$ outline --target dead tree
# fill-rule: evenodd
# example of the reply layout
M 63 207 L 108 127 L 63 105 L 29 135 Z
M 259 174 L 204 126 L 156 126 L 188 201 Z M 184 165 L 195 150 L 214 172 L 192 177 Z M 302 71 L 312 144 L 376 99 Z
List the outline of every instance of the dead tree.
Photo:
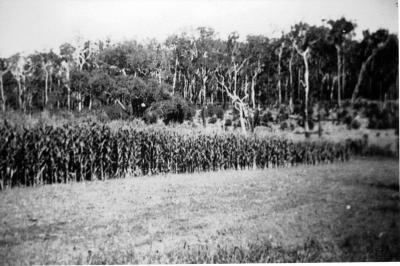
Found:
M 19 107 L 24 113 L 26 110 L 26 99 L 25 101 L 26 93 L 26 78 L 31 72 L 33 68 L 32 64 L 30 64 L 29 60 L 21 56 L 19 56 L 16 61 L 12 64 L 11 70 L 10 70 L 15 79 L 16 79 L 18 87 L 18 101 Z M 28 69 L 24 69 L 28 65 Z
M 308 58 L 311 50 L 309 46 L 307 46 L 307 47 L 304 51 L 298 48 L 297 44 L 294 42 L 293 44 L 297 52 L 303 59 L 304 64 L 305 68 L 304 75 L 304 81 L 300 79 L 300 82 L 303 86 L 305 90 L 305 110 L 304 108 L 305 114 L 304 124 L 305 132 L 305 136 L 307 137 L 309 136 L 308 117 L 308 104 L 309 84 L 309 71 Z
M 239 111 L 240 122 L 243 134 L 247 134 L 246 127 L 246 119 L 248 118 L 249 110 L 248 103 L 247 105 L 246 100 L 249 96 L 245 87 L 244 91 L 245 93 L 244 97 L 239 97 L 237 94 L 236 90 L 232 90 L 232 92 L 226 85 L 225 79 L 223 75 L 219 75 L 218 82 L 230 98 L 235 109 Z
M 6 63 L 7 65 L 6 69 L 2 70 L 0 70 L 0 94 L 1 108 L 2 112 L 5 112 L 6 110 L 6 102 L 4 93 L 3 82 L 3 76 L 11 70 L 11 64 Z
M 278 91 L 278 102 L 280 106 L 282 102 L 281 84 L 281 62 L 283 50 L 285 46 L 285 44 L 283 41 L 279 49 L 278 58 L 278 85 L 277 83 Z
M 255 89 L 256 81 L 258 76 L 261 72 L 262 71 L 261 66 L 260 59 L 258 59 L 257 67 L 258 68 L 254 69 L 251 81 L 251 100 L 253 109 L 257 108 L 256 107 L 255 96 Z

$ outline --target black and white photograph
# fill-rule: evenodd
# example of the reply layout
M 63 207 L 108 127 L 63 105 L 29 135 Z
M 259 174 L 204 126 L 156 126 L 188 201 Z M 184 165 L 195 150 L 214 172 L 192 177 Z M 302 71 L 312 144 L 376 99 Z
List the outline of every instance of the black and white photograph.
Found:
M 399 114 L 398 0 L 30 0 L 0 0 L 0 265 L 76 265 L 301 263 L 400 262 Z

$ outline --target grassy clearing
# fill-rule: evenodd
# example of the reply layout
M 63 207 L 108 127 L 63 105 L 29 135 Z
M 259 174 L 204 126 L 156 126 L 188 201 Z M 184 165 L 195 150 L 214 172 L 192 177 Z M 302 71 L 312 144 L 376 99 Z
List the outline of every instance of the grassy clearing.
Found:
M 373 158 L 369 159 L 354 159 L 349 162 L 330 165 L 247 171 L 230 171 L 183 175 L 164 175 L 84 183 L 50 185 L 36 188 L 18 188 L 0 192 L 0 260 L 2 264 L 18 264 L 143 263 L 222 262 L 363 261 L 377 261 L 400 260 L 398 251 L 400 246 L 399 169 L 397 160 Z

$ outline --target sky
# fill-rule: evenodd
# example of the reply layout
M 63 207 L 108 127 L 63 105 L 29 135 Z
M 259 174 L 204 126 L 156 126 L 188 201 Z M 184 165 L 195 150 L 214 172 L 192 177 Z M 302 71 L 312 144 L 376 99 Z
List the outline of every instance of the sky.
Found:
M 7 57 L 18 52 L 46 51 L 52 47 L 56 52 L 61 44 L 67 42 L 73 43 L 77 36 L 92 40 L 110 37 L 113 42 L 124 40 L 134 39 L 142 41 L 152 37 L 162 42 L 169 35 L 202 26 L 206 26 L 214 28 L 220 38 L 226 38 L 230 32 L 237 31 L 241 37 L 251 34 L 261 34 L 271 37 L 276 37 L 283 31 L 288 32 L 291 26 L 300 21 L 306 22 L 310 24 L 322 25 L 322 19 L 338 19 L 343 16 L 357 24 L 356 34 L 360 38 L 362 30 L 368 29 L 374 31 L 380 28 L 385 28 L 394 33 L 398 33 L 398 15 L 397 0 L 200 0 L 63 0 L 0 0 L 0 57 Z

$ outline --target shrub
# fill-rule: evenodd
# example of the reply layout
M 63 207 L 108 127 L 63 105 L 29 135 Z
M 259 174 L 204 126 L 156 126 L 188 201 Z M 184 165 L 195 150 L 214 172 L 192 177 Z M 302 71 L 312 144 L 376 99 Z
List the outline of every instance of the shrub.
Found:
M 308 122 L 309 130 L 313 130 L 314 128 L 314 121 L 310 118 L 309 117 Z M 303 127 L 304 127 L 304 118 L 302 118 L 298 120 L 297 121 L 298 126 Z
M 254 124 L 254 128 L 255 127 L 260 125 L 260 113 L 258 109 L 256 109 L 254 113 L 254 122 L 253 120 Z
M 285 121 L 280 124 L 280 128 L 281 130 L 285 130 L 288 129 L 289 126 L 288 125 L 287 121 Z
M 357 119 L 353 119 L 350 125 L 350 128 L 353 129 L 359 129 L 361 125 L 361 124 Z
M 217 122 L 217 118 L 215 117 L 211 117 L 208 122 L 210 123 L 208 124 L 215 124 Z
M 264 124 L 264 125 L 269 123 L 270 122 L 274 122 L 273 116 L 272 116 L 271 112 L 268 111 L 268 112 L 263 115 L 262 114 L 261 120 L 260 118 L 262 124 Z
M 399 119 L 398 114 L 398 106 L 393 104 L 388 104 L 385 109 L 381 109 L 377 103 L 370 103 L 365 107 L 364 112 L 365 116 L 367 117 L 369 122 L 367 127 L 371 129 L 385 129 L 394 128 L 394 129 L 398 128 L 398 123 Z
M 278 121 L 281 122 L 287 120 L 289 117 L 289 111 L 287 107 L 285 106 L 283 106 L 279 108 L 279 112 L 277 118 Z
M 147 121 L 154 121 L 154 116 L 161 118 L 165 124 L 169 124 L 171 122 L 177 122 L 181 123 L 185 120 L 192 120 L 195 113 L 195 109 L 184 100 L 183 98 L 174 96 L 172 99 L 158 102 L 154 102 L 148 109 L 145 114 Z
M 210 103 L 207 105 L 207 109 L 206 113 L 208 117 L 214 117 L 212 116 L 216 115 L 216 117 L 222 120 L 224 116 L 224 109 L 219 105 L 215 105 Z
M 144 120 L 146 124 L 155 124 L 157 122 L 158 118 L 156 113 L 152 112 L 149 111 L 144 114 L 143 119 Z
M 227 127 L 232 125 L 232 120 L 230 119 L 226 119 L 225 122 L 224 126 L 225 125 Z
M 107 106 L 103 108 L 103 109 L 107 115 L 107 116 L 110 120 L 127 119 L 129 118 L 129 116 L 127 112 L 125 111 L 120 107 L 115 105 L 110 105 L 112 106 Z
M 224 117 L 224 110 L 221 106 L 217 106 L 216 110 L 216 114 L 217 118 L 221 119 L 221 121 Z

